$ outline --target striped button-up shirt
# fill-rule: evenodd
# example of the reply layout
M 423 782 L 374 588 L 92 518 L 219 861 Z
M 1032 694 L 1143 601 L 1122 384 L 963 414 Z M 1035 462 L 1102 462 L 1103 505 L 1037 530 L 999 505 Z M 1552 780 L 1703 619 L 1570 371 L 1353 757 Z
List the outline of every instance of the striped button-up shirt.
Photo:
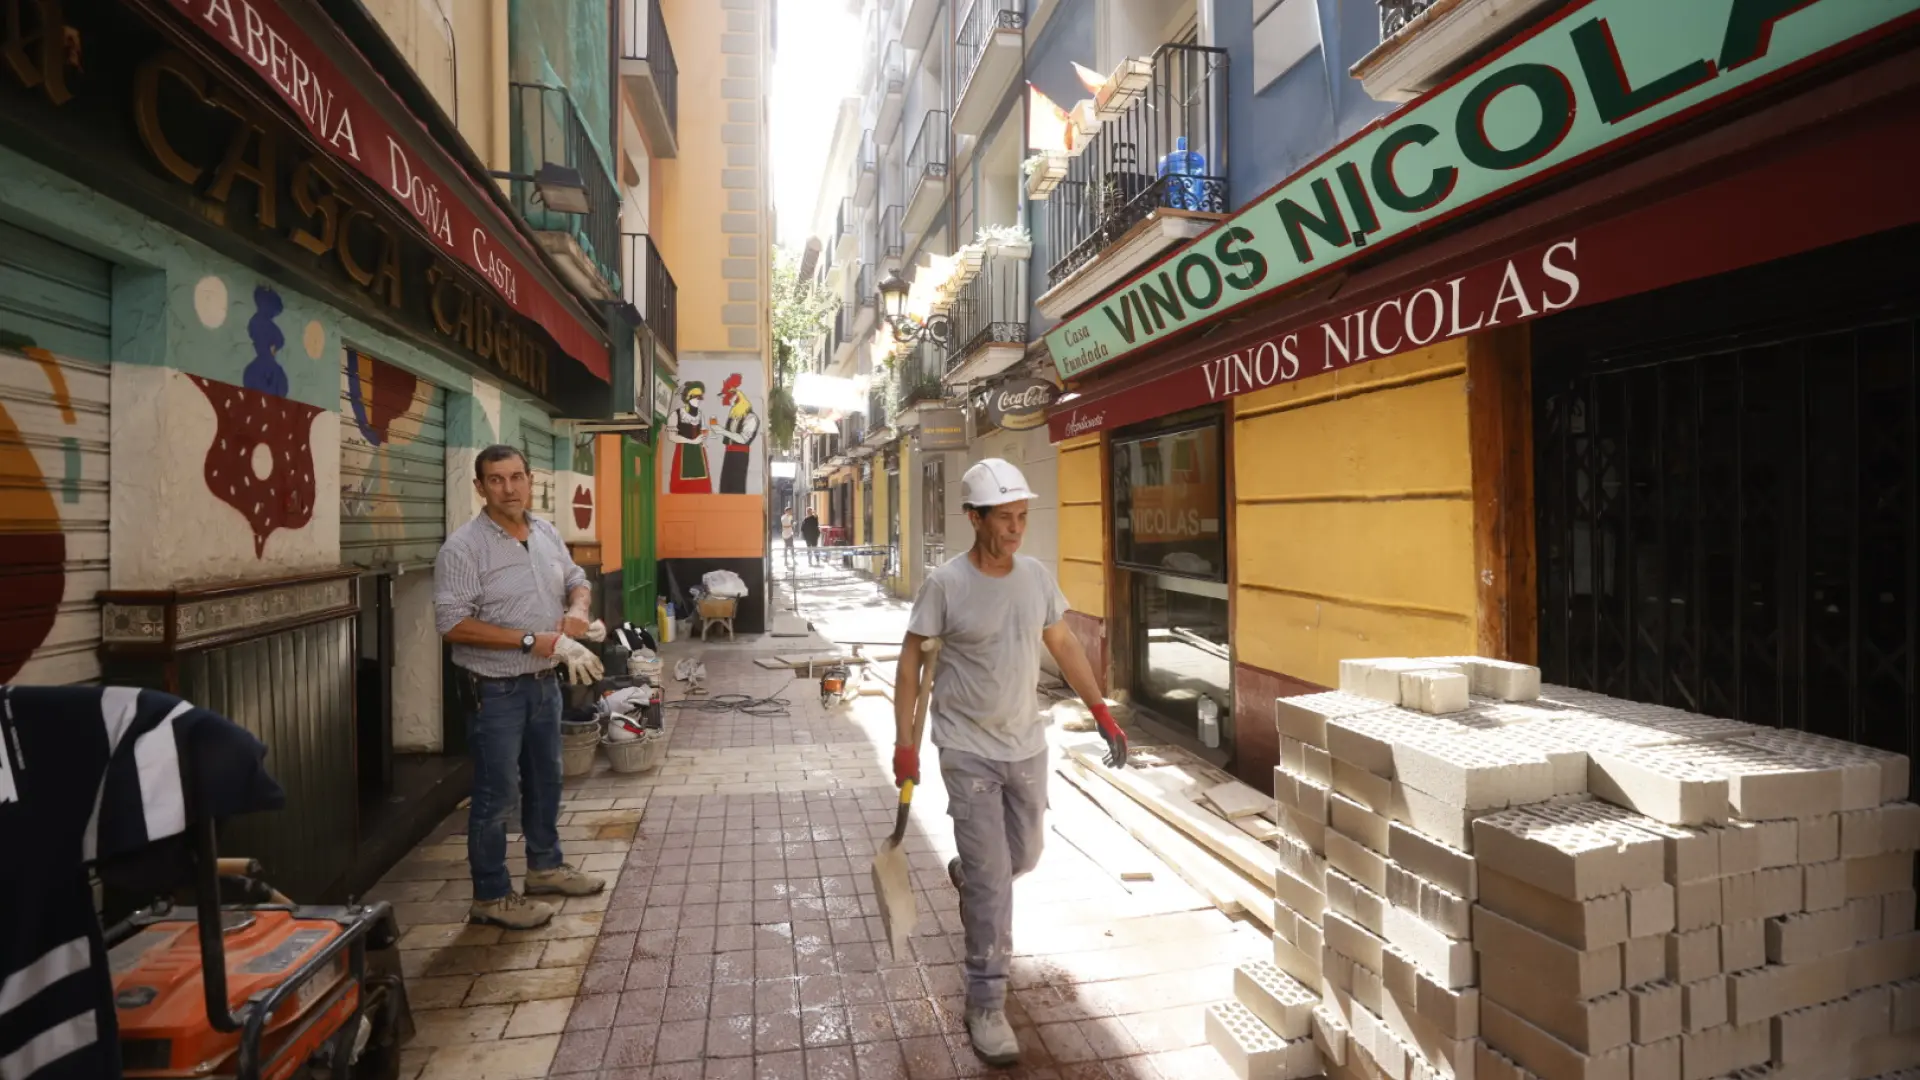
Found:
M 529 535 L 525 546 L 483 511 L 451 534 L 440 548 L 435 567 L 435 600 L 437 629 L 442 636 L 468 617 L 497 627 L 535 633 L 555 632 L 565 612 L 567 595 L 574 589 L 588 585 L 585 573 L 574 563 L 555 526 L 528 513 Z M 450 647 L 455 664 L 482 677 L 505 678 L 553 668 L 557 661 L 512 649 L 494 649 L 456 643 Z

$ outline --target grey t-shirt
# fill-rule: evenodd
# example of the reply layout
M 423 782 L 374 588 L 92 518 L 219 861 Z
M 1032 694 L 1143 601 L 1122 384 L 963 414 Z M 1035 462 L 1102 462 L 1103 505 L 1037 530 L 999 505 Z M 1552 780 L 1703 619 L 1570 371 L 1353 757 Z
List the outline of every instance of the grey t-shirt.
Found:
M 987 576 L 964 554 L 936 569 L 927 579 L 912 608 L 908 628 L 910 633 L 943 641 L 929 712 L 934 746 L 959 750 L 995 761 L 1022 761 L 1047 749 L 1037 692 L 1042 650 L 1041 632 L 1064 619 L 1069 603 L 1042 562 L 1016 554 L 1013 569 L 1003 577 Z

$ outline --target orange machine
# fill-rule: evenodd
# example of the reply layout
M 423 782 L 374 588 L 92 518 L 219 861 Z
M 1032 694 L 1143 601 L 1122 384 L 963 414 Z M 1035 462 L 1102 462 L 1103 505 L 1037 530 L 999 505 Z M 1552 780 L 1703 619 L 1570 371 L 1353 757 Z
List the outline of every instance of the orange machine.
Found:
M 411 1020 L 397 957 L 397 928 L 389 905 L 298 906 L 256 878 L 258 864 L 217 859 L 209 826 L 195 826 L 195 896 L 231 896 L 242 903 L 183 906 L 162 902 L 139 912 L 107 933 L 123 1069 L 126 1078 L 195 1078 L 201 1080 L 380 1079 L 399 1075 L 399 1045 L 410 1032 Z

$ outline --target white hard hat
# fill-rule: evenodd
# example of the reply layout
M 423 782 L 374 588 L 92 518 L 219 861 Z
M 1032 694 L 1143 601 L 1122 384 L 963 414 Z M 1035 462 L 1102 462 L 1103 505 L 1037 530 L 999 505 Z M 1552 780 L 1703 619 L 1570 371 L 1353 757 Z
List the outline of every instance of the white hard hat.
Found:
M 1038 498 L 1030 489 L 1024 476 L 1018 468 L 1003 459 L 989 458 L 976 463 L 967 470 L 962 479 L 962 501 L 964 506 L 991 507 L 1023 500 Z

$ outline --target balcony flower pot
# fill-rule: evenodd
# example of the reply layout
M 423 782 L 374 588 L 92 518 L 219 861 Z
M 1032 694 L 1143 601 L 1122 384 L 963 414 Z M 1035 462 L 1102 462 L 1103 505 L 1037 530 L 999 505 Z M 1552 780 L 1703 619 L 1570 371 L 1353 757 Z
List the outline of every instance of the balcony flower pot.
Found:
M 1045 151 L 1026 160 L 1026 186 L 1029 197 L 1036 201 L 1044 201 L 1067 175 L 1070 159 L 1067 153 L 1056 151 Z
M 1092 99 L 1097 116 L 1102 121 L 1110 121 L 1118 119 L 1143 97 L 1152 83 L 1152 64 L 1150 60 L 1139 58 L 1128 58 L 1121 61 Z
M 1088 145 L 1098 133 L 1103 119 L 1118 119 L 1119 113 L 1109 118 L 1098 112 L 1094 99 L 1083 99 L 1074 106 L 1070 114 L 1072 133 L 1070 145 L 1076 153 Z

